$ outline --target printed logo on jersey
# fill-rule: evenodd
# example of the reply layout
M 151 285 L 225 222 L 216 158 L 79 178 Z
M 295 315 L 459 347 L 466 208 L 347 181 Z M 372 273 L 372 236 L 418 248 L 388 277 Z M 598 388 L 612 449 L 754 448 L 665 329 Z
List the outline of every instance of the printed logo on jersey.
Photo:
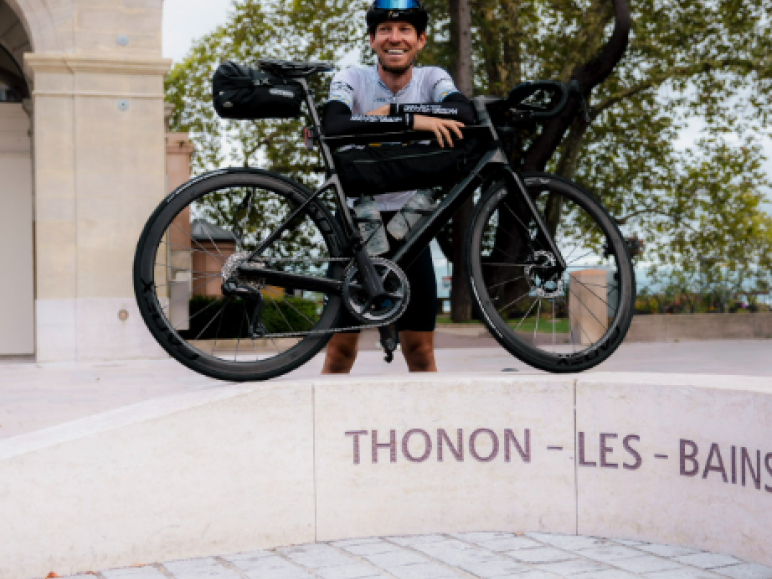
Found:
M 450 77 L 442 77 L 433 85 L 432 90 L 433 99 L 439 102 L 443 101 L 448 96 L 459 92 Z
M 331 84 L 329 101 L 341 102 L 353 110 L 353 98 L 354 88 L 348 83 L 340 81 L 336 81 Z

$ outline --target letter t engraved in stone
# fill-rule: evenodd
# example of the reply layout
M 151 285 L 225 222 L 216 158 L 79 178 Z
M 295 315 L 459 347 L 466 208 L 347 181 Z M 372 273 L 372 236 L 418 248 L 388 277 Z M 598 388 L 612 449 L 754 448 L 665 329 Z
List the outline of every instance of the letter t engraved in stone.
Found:
M 390 439 L 389 443 L 378 443 L 377 434 L 377 430 L 372 430 L 372 463 L 378 463 L 378 455 L 377 453 L 379 448 L 390 448 L 390 463 L 396 463 L 397 459 L 396 430 L 390 430 Z
M 613 453 L 613 448 L 606 445 L 607 439 L 614 439 L 618 438 L 618 434 L 610 434 L 602 433 L 600 436 L 600 462 L 602 468 L 609 468 L 618 469 L 619 465 L 616 463 L 611 463 L 607 461 L 607 455 Z
M 353 464 L 360 464 L 360 447 L 359 436 L 365 436 L 369 433 L 364 430 L 359 431 L 348 431 L 344 434 L 347 436 L 353 436 Z
M 597 467 L 597 462 L 590 462 L 586 461 L 585 454 L 585 432 L 579 432 L 578 435 L 579 457 L 579 466 Z
M 696 459 L 699 451 L 696 443 L 692 441 L 681 439 L 680 442 L 680 476 L 693 477 L 697 475 L 699 471 L 699 463 Z M 687 461 L 691 463 L 691 468 L 687 470 Z M 690 447 L 690 451 L 687 455 L 687 446 Z

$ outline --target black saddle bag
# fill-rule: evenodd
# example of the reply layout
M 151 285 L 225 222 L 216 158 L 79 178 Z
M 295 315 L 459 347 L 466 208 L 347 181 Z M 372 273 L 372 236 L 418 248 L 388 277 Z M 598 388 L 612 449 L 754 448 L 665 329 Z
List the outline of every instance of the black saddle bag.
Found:
M 300 116 L 302 104 L 305 100 L 302 87 L 298 84 L 275 75 L 229 61 L 226 61 L 218 67 L 213 78 L 213 97 L 214 107 L 218 115 L 224 119 L 247 120 L 273 118 L 294 118 Z
M 333 154 L 338 172 L 347 196 L 352 197 L 452 185 L 456 184 L 468 174 L 482 157 L 486 150 L 474 139 L 466 138 L 454 142 L 454 148 L 419 144 L 370 146 L 363 148 L 355 148 L 339 151 Z

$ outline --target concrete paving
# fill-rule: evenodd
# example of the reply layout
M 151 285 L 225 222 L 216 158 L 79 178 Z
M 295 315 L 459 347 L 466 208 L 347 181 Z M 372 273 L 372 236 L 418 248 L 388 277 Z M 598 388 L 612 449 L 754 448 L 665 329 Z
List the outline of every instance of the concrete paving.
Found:
M 549 579 L 560 578 L 583 579 L 772 579 L 772 568 L 742 561 L 727 555 L 710 553 L 679 547 L 622 540 L 605 540 L 592 537 L 534 533 L 475 532 L 471 533 L 356 539 L 186 560 L 151 564 L 74 576 L 68 579 L 354 579 L 378 578 L 399 579 Z
M 142 360 L 123 362 L 48 364 L 22 363 L 0 364 L 0 439 L 19 435 L 162 396 L 191 391 L 221 387 L 223 383 L 198 375 L 172 360 Z M 592 372 L 657 372 L 772 377 L 772 365 L 768 362 L 772 349 L 772 341 L 746 341 L 687 342 L 664 344 L 625 344 L 606 362 L 595 368 Z M 492 338 L 438 334 L 437 360 L 440 373 L 498 373 L 509 371 L 524 374 L 541 373 L 514 358 L 496 344 Z M 392 365 L 384 363 L 382 352 L 375 349 L 378 336 L 376 332 L 363 335 L 361 353 L 352 373 L 356 376 L 408 374 L 404 360 L 398 352 Z M 276 381 L 304 379 L 320 375 L 324 354 L 320 354 L 306 365 Z

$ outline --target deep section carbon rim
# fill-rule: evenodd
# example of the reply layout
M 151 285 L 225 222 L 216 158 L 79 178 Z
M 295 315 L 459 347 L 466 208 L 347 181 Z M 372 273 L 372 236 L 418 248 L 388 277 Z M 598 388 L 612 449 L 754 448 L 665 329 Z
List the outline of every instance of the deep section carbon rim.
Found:
M 254 274 L 238 274 L 238 265 L 306 200 L 308 193 L 298 185 L 266 173 L 235 172 L 210 176 L 169 196 L 151 217 L 140 240 L 135 265 L 135 288 L 140 308 L 151 332 L 166 350 L 185 365 L 205 375 L 228 380 L 259 380 L 274 377 L 300 366 L 323 347 L 337 321 L 342 302 L 341 297 L 269 285 Z M 260 255 L 260 266 L 304 275 L 331 276 L 341 279 L 348 260 L 342 253 L 341 233 L 330 212 L 315 200 L 293 221 L 287 231 Z M 229 279 L 235 283 L 223 285 Z

